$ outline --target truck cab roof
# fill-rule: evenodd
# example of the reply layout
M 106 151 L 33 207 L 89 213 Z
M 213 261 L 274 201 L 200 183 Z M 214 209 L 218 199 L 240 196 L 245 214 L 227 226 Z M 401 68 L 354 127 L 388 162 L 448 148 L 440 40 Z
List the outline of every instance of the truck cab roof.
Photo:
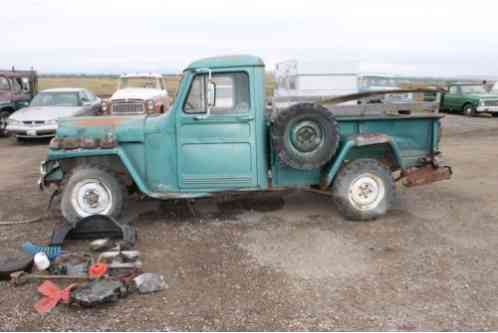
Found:
M 227 56 L 221 56 L 205 58 L 192 62 L 187 68 L 186 70 L 192 70 L 206 68 L 220 68 L 241 67 L 256 66 L 261 67 L 265 65 L 262 59 L 256 56 L 248 55 L 229 55 Z

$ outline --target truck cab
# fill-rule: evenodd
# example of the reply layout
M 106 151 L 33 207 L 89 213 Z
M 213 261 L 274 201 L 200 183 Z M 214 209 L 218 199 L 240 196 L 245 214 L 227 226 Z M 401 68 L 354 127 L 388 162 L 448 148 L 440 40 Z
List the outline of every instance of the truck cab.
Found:
M 265 65 L 259 57 L 243 55 L 208 58 L 193 62 L 184 70 L 175 101 L 168 113 L 143 115 L 72 118 L 60 120 L 56 136 L 49 145 L 48 160 L 42 163 L 39 185 L 42 189 L 53 184 L 62 195 L 61 208 L 64 218 L 73 223 L 86 216 L 100 214 L 117 217 L 123 212 L 128 194 L 134 191 L 157 199 L 201 198 L 220 194 L 256 191 L 276 191 L 291 188 L 307 189 L 334 197 L 339 209 L 348 219 L 363 220 L 377 218 L 387 212 L 393 199 L 394 183 L 393 173 L 398 172 L 408 186 L 412 186 L 450 178 L 451 169 L 442 162 L 439 147 L 441 114 L 389 114 L 380 112 L 365 113 L 365 105 L 356 110 L 327 108 L 314 103 L 300 103 L 269 113 L 265 112 Z
M 29 105 L 30 101 L 36 94 L 38 90 L 38 77 L 36 71 L 24 71 L 13 69 L 11 70 L 0 70 L 0 137 L 7 135 L 6 126 L 7 128 L 7 120 L 10 115 L 16 111 Z

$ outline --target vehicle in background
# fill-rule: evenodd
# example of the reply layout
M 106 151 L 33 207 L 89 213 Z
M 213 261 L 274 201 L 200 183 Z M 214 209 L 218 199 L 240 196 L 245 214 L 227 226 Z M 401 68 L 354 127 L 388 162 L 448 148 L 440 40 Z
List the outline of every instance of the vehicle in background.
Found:
M 102 113 L 116 115 L 151 114 L 158 114 L 166 112 L 169 108 L 170 104 L 170 100 L 163 77 L 159 74 L 124 74 L 120 76 L 118 89 L 111 97 L 111 98 L 103 103 L 102 108 Z
M 357 64 L 351 61 L 345 62 L 304 61 L 292 60 L 277 63 L 273 72 L 276 85 L 272 102 L 277 103 L 279 107 L 284 107 L 289 105 L 296 101 L 304 102 L 302 101 L 314 102 L 323 98 L 328 98 L 337 96 L 353 94 L 359 91 L 358 85 Z M 345 104 L 354 104 L 354 101 L 350 101 Z
M 11 70 L 0 70 L 0 137 L 7 135 L 6 126 L 7 128 L 7 120 L 12 113 L 21 108 L 26 107 L 37 92 L 38 86 L 38 77 L 36 71 L 21 71 L 13 69 Z
M 91 116 L 96 115 L 100 112 L 101 104 L 101 100 L 88 90 L 81 88 L 60 88 L 54 89 L 43 90 L 35 96 L 29 105 L 15 112 L 8 118 L 6 130 L 20 140 L 28 138 L 40 138 L 53 137 L 56 132 L 58 119 L 66 117 L 85 116 Z
M 467 116 L 475 116 L 481 113 L 490 113 L 493 117 L 498 117 L 498 92 L 495 88 L 489 93 L 483 84 L 469 83 L 453 83 L 448 85 L 448 92 L 442 95 L 441 103 L 440 107 L 442 111 L 462 113 Z
M 420 185 L 451 178 L 451 169 L 442 161 L 440 147 L 442 115 L 436 112 L 400 113 L 384 104 L 339 105 L 369 94 L 353 94 L 321 100 L 328 108 L 318 103 L 300 102 L 287 107 L 275 108 L 271 113 L 265 112 L 265 64 L 256 56 L 241 55 L 201 59 L 190 64 L 184 72 L 175 101 L 169 112 L 155 116 L 145 114 L 140 116 L 65 118 L 60 122 L 56 137 L 50 142 L 47 160 L 41 166 L 40 189 L 53 184 L 62 195 L 60 207 L 64 218 L 72 224 L 89 215 L 100 214 L 118 218 L 125 209 L 129 193 L 137 192 L 158 199 L 190 199 L 220 195 L 241 194 L 253 191 L 286 191 L 290 188 L 302 189 L 332 197 L 341 213 L 348 219 L 371 220 L 383 215 L 391 208 L 395 195 L 395 181 L 400 180 L 407 186 Z
M 407 79 L 403 79 L 392 75 L 368 74 L 359 75 L 359 82 L 358 84 L 360 93 L 361 92 L 380 91 L 395 90 L 400 88 L 404 84 L 409 84 L 411 81 Z M 414 94 L 412 93 L 405 93 L 403 94 L 387 94 L 379 96 L 374 96 L 364 100 L 361 102 L 370 103 L 410 103 L 415 101 Z

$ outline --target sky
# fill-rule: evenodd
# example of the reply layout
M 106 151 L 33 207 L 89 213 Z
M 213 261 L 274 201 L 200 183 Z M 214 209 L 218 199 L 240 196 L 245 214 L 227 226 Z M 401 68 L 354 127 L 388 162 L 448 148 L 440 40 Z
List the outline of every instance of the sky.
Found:
M 3 2 L 0 14 L 0 68 L 26 68 L 33 67 L 43 73 L 98 73 L 147 72 L 178 73 L 192 61 L 201 57 L 229 54 L 253 54 L 262 57 L 270 71 L 277 62 L 291 59 L 310 62 L 355 62 L 361 72 L 424 76 L 498 76 L 498 1 L 393 1 L 387 0 L 365 1 L 349 0 L 345 1 L 215 0 L 161 0 L 70 0 L 24 0 Z

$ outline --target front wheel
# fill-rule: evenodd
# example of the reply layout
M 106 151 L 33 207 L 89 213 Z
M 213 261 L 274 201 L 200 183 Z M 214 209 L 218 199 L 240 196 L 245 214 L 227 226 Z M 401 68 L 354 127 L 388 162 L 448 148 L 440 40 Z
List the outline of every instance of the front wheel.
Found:
M 64 187 L 62 195 L 61 206 L 62 214 L 67 221 L 74 225 L 83 218 L 93 215 L 103 215 L 110 216 L 116 219 L 120 217 L 125 208 L 127 200 L 127 192 L 125 187 L 116 174 L 109 170 L 97 165 L 82 165 L 74 169 Z
M 467 105 L 465 105 L 463 109 L 463 113 L 465 116 L 472 117 L 476 116 L 476 112 L 475 107 L 469 104 Z
M 339 211 L 348 219 L 360 221 L 365 221 L 375 219 L 385 214 L 391 208 L 394 197 L 394 181 L 390 170 L 385 166 L 376 160 L 372 159 L 358 159 L 344 165 L 336 176 L 332 189 L 333 198 Z

